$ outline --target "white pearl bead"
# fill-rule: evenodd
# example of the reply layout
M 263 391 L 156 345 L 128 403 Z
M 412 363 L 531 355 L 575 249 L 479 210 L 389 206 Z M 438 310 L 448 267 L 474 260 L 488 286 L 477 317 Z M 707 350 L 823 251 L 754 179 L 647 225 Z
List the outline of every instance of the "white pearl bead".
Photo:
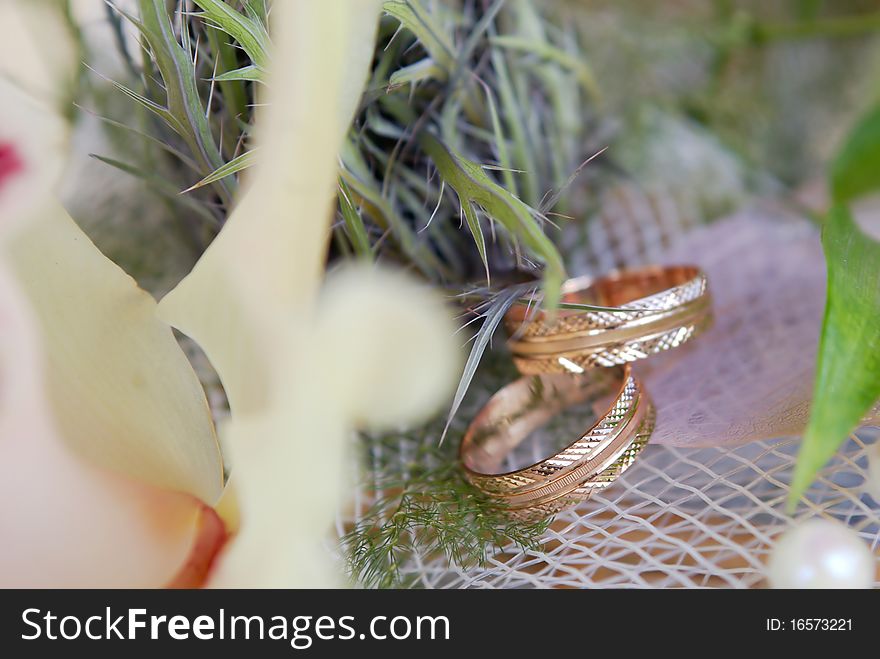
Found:
M 771 554 L 767 571 L 768 580 L 772 588 L 869 588 L 873 585 L 875 570 L 875 558 L 866 545 L 857 534 L 843 524 L 823 519 L 811 519 L 788 530 L 779 537 Z

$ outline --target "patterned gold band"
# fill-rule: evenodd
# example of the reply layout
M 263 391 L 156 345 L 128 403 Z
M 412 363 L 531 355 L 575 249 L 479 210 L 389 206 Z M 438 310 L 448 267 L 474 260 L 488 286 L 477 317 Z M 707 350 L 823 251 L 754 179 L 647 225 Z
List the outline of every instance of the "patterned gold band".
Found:
M 697 335 L 712 323 L 712 311 L 706 276 L 694 266 L 653 267 L 624 271 L 592 281 L 582 278 L 569 280 L 563 288 L 563 302 L 603 307 L 603 310 L 562 309 L 551 322 L 543 313 L 525 304 L 517 304 L 506 314 L 505 323 L 511 338 L 508 342 L 517 368 L 524 374 L 557 373 L 579 373 L 596 366 L 604 367 L 628 363 L 677 346 Z
M 647 443 L 654 423 L 653 408 L 629 366 L 590 372 L 588 376 L 553 374 L 523 377 L 496 393 L 472 423 L 461 444 L 461 458 L 468 480 L 519 518 L 541 518 L 589 498 L 596 489 L 604 488 L 618 478 L 630 465 Z M 545 459 L 522 469 L 504 472 L 501 467 L 505 460 L 529 434 L 565 409 L 574 406 L 581 408 L 611 398 L 611 404 L 594 425 L 564 449 Z

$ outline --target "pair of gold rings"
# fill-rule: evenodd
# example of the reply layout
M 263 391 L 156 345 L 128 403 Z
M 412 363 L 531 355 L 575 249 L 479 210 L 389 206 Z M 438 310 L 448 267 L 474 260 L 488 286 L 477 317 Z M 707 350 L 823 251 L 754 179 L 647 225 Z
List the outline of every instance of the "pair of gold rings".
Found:
M 506 313 L 505 321 L 514 362 L 523 377 L 497 391 L 470 425 L 460 446 L 460 456 L 467 479 L 516 518 L 532 519 L 548 516 L 588 499 L 592 493 L 613 483 L 633 462 L 649 440 L 655 421 L 654 409 L 639 380 L 632 373 L 629 363 L 681 345 L 708 327 L 713 318 L 706 276 L 694 266 L 652 267 L 623 271 L 591 281 L 583 278 L 569 280 L 563 287 L 563 306 L 552 319 L 526 301 L 518 302 Z M 507 469 L 509 457 L 535 431 L 565 410 L 579 406 L 605 410 L 594 424 L 563 449 L 522 469 Z

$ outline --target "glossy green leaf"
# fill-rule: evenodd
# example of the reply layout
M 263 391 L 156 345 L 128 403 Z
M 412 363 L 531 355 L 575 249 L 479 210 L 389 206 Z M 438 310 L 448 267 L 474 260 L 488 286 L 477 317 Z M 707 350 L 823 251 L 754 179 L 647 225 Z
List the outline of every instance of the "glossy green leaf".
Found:
M 832 194 L 835 202 L 843 204 L 848 203 L 860 196 L 880 188 L 880 107 L 863 118 L 850 133 L 846 141 L 832 164 L 830 174 Z
M 845 205 L 836 205 L 831 210 L 825 224 L 822 238 L 828 270 L 828 287 L 825 313 L 817 360 L 817 371 L 811 415 L 803 441 L 791 487 L 789 505 L 793 507 L 812 481 L 820 468 L 827 462 L 880 396 L 880 244 L 861 232 Z

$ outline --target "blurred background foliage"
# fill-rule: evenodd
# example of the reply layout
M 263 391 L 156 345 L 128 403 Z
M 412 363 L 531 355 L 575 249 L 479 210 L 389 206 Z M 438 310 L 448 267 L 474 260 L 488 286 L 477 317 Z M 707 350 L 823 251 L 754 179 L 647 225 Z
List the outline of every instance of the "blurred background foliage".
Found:
M 574 235 L 595 216 L 604 191 L 624 183 L 669 194 L 696 221 L 706 221 L 731 210 L 749 194 L 796 187 L 818 175 L 853 119 L 877 99 L 879 4 L 862 1 L 691 2 L 471 1 L 387 2 L 370 84 L 342 160 L 339 219 L 331 248 L 332 257 L 358 254 L 403 263 L 438 283 L 460 287 L 485 282 L 486 262 L 501 284 L 512 271 L 559 265 L 552 246 L 531 238 L 537 225 L 563 251 L 576 251 Z M 210 241 L 221 225 L 243 170 L 180 195 L 235 158 L 232 170 L 247 163 L 248 137 L 262 82 L 254 82 L 248 67 L 260 68 L 232 35 L 261 30 L 267 22 L 265 2 L 138 0 L 118 3 L 86 24 L 86 59 L 95 72 L 87 72 L 76 100 L 84 109 L 108 120 L 100 132 L 104 149 L 85 139 L 83 146 L 140 180 L 144 194 L 161 193 L 174 220 L 172 229 L 189 249 L 162 280 L 143 256 L 144 242 L 127 227 L 113 231 L 114 194 L 128 184 L 105 172 L 89 192 L 79 189 L 68 196 L 76 214 L 95 227 L 94 237 L 152 290 L 162 293 Z M 418 138 L 427 131 L 503 188 L 483 203 L 510 204 L 510 194 L 528 205 L 525 213 L 488 213 L 481 202 L 459 194 L 451 171 L 440 171 Z M 170 32 L 141 21 L 140 32 L 129 19 L 162 7 L 170 13 Z M 606 146 L 609 150 L 578 172 L 582 163 Z M 138 203 L 138 196 L 126 190 L 125 203 Z M 126 97 L 107 78 L 133 92 Z M 93 207 L 103 208 L 105 217 L 97 219 Z M 221 6 L 235 8 L 235 21 Z M 150 104 L 169 110 L 165 117 Z
M 818 180 L 855 119 L 876 105 L 880 91 L 880 3 L 863 0 L 741 0 L 638 2 L 634 0 L 387 0 L 369 82 L 340 158 L 337 217 L 328 246 L 328 262 L 358 258 L 399 265 L 444 289 L 461 304 L 464 342 L 472 335 L 472 353 L 452 410 L 463 404 L 468 385 L 487 392 L 504 368 L 492 357 L 477 368 L 503 310 L 533 285 L 546 287 L 545 304 L 552 305 L 563 277 L 595 270 L 582 249 L 611 199 L 640 198 L 678 214 L 684 227 L 714 220 L 759 194 L 783 197 Z M 255 156 L 248 148 L 270 50 L 271 4 L 270 0 L 75 0 L 71 6 L 81 32 L 86 69 L 79 81 L 74 161 L 64 189 L 67 208 L 102 249 L 157 296 L 166 292 L 184 275 L 221 228 Z M 455 453 L 438 444 L 444 428 L 429 427 L 405 439 L 428 454 L 402 471 L 388 462 L 375 484 L 379 502 L 347 538 L 354 574 L 370 584 L 394 584 L 395 566 L 416 543 L 463 561 L 484 557 L 486 543 L 505 539 L 528 545 L 542 528 L 510 525 L 450 471 Z M 370 457 L 386 442 L 398 450 L 403 438 L 365 437 L 363 448 Z M 452 418 L 446 429 L 460 436 L 462 423 Z
M 489 317 L 514 300 L 503 285 L 541 274 L 553 295 L 566 270 L 575 275 L 598 267 L 582 259 L 590 227 L 610 199 L 623 199 L 623 206 L 642 203 L 677 214 L 685 227 L 729 213 L 753 193 L 779 192 L 816 176 L 851 119 L 876 96 L 870 78 L 877 57 L 870 4 L 855 2 L 664 2 L 486 1 L 387 1 L 370 82 L 341 159 L 339 207 L 329 258 L 362 257 L 401 264 L 454 293 L 468 295 L 470 312 Z M 157 295 L 177 281 L 220 228 L 249 161 L 248 140 L 268 49 L 266 2 L 130 0 L 105 9 L 116 54 L 115 67 L 97 60 L 86 82 L 96 91 L 95 112 L 109 119 L 121 153 L 95 149 L 95 157 L 137 178 L 142 191 L 159 192 L 166 205 L 160 228 L 113 231 L 113 204 L 102 214 L 73 212 L 94 226 L 97 243 Z M 75 194 L 92 206 L 107 193 L 103 187 L 93 195 Z M 145 249 L 145 237 L 160 235 L 155 256 Z

